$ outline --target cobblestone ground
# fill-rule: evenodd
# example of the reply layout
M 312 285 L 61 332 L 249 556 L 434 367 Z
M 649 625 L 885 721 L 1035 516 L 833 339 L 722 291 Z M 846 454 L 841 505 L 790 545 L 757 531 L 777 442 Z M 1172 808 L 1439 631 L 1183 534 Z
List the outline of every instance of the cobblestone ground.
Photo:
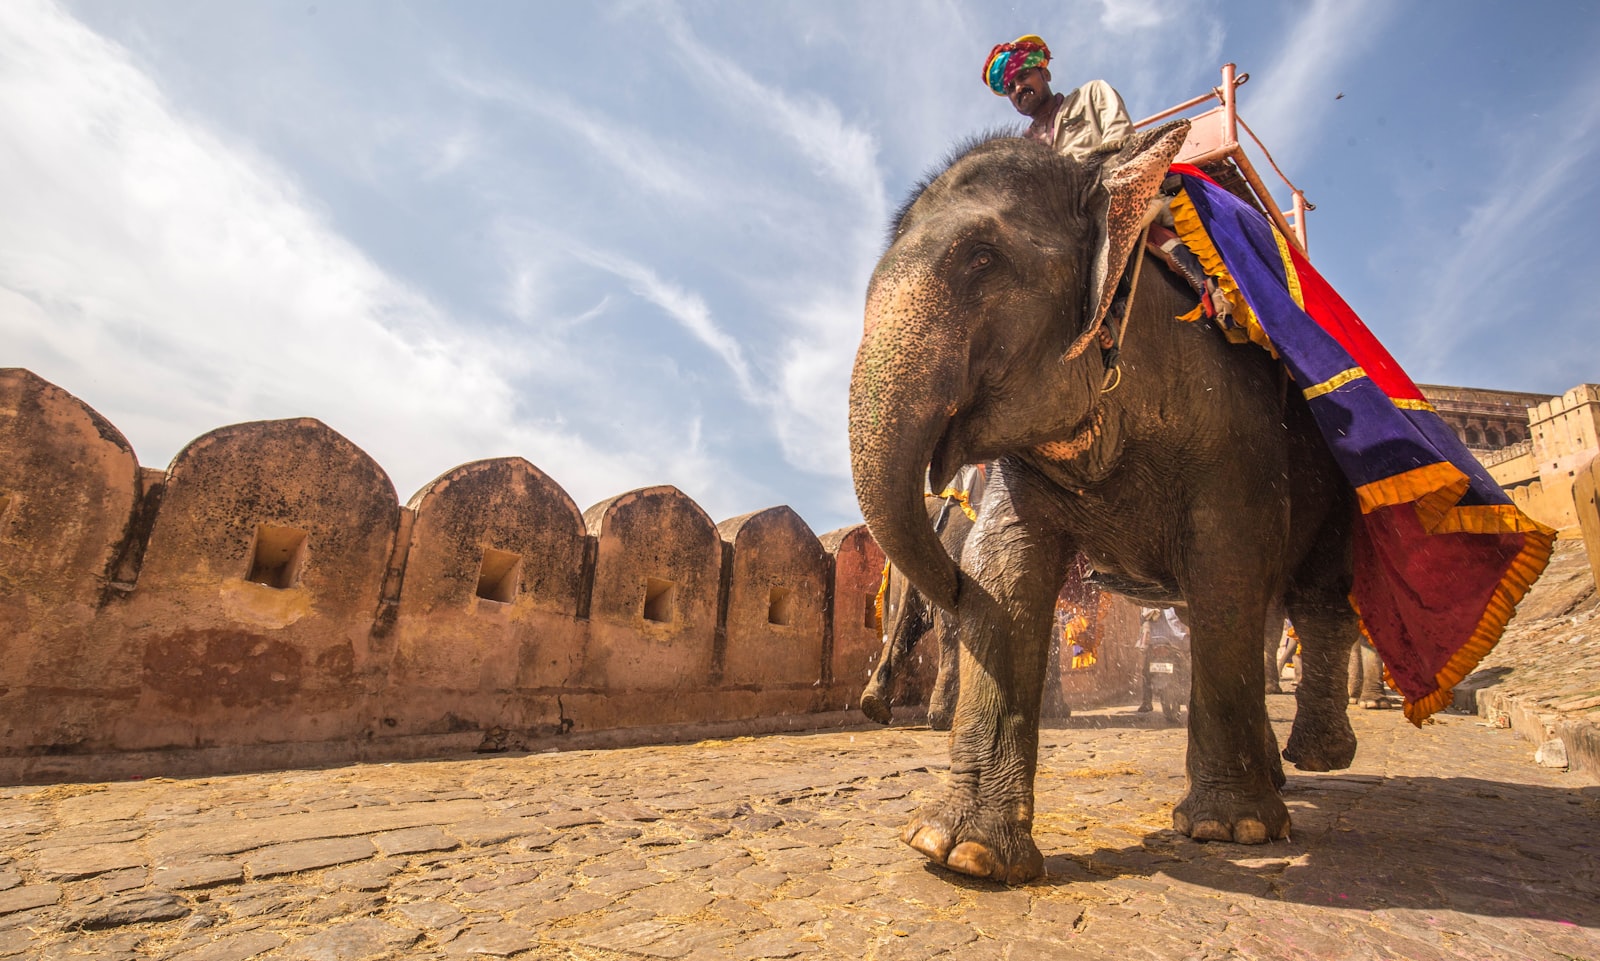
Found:
M 0 790 L 0 956 L 33 958 L 314 959 L 509 957 L 526 958 L 973 958 L 1435 958 L 1600 959 L 1600 791 L 1588 777 L 1534 766 L 1527 743 L 1463 714 L 1414 730 L 1394 711 L 1352 712 L 1362 745 L 1354 769 L 1331 775 L 1292 774 L 1286 794 L 1295 822 L 1291 841 L 1253 847 L 1193 843 L 1170 831 L 1170 811 L 1182 788 L 1183 732 L 1126 709 L 1082 716 L 1044 733 L 1036 835 L 1051 873 L 1045 882 L 1012 890 L 935 870 L 896 839 L 908 812 L 936 792 L 947 764 L 944 736 L 920 728 L 871 729 L 671 746 L 348 767 L 317 771 Z M 1291 697 L 1269 698 L 1275 722 L 1289 721 Z

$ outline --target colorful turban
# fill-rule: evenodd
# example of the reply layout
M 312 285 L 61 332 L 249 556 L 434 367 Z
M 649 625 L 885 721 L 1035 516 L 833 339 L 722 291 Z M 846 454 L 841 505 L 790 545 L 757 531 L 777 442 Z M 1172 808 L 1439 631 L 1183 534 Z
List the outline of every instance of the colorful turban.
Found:
M 983 70 L 983 79 L 996 95 L 1005 96 L 1007 87 L 1023 69 L 1047 66 L 1051 58 L 1048 48 L 1040 37 L 1033 35 L 1025 35 L 1012 42 L 999 44 L 994 47 L 986 60 Z

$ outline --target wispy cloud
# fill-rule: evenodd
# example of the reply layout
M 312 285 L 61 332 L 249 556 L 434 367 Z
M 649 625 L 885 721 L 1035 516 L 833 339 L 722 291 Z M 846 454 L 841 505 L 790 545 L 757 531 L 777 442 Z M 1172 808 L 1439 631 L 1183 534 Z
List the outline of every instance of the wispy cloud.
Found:
M 1179 5 L 1169 0 L 1101 0 L 1100 25 L 1112 33 L 1120 33 L 1150 30 L 1167 24 L 1181 16 Z
M 1393 0 L 1314 0 L 1286 28 L 1275 59 L 1251 71 L 1255 81 L 1240 91 L 1241 115 L 1267 140 L 1276 158 L 1288 165 L 1302 159 L 1317 147 L 1325 112 L 1333 107 L 1340 72 L 1362 55 L 1380 34 L 1396 10 Z
M 662 310 L 698 341 L 720 358 L 735 378 L 741 394 L 747 401 L 760 401 L 749 366 L 737 341 L 717 326 L 704 299 L 698 295 L 660 277 L 654 270 L 618 254 L 578 248 L 574 253 L 580 260 L 614 275 L 627 282 L 631 291 Z
M 560 418 L 522 417 L 512 380 L 525 372 L 528 356 L 516 344 L 475 334 L 412 287 L 389 276 L 332 228 L 294 181 L 262 157 L 179 114 L 125 53 L 50 5 L 14 3 L 0 6 L 0 202 L 0 333 L 8 354 L 83 396 L 133 436 L 145 463 L 162 463 L 193 437 L 224 423 L 278 417 L 315 415 L 353 439 L 392 474 L 402 495 L 454 464 L 495 454 L 528 456 L 575 493 L 598 498 L 617 492 L 616 483 L 658 483 L 649 453 L 600 449 L 562 428 Z
M 685 156 L 682 146 L 659 140 L 647 130 L 619 123 L 618 119 L 580 108 L 570 97 L 556 89 L 535 89 L 502 74 L 493 74 L 448 63 L 440 68 L 440 76 L 459 90 L 477 99 L 500 104 L 558 125 L 561 130 L 578 138 L 579 143 L 570 149 L 596 163 L 613 169 L 635 187 L 662 198 L 671 198 L 704 204 L 713 199 L 707 181 L 697 174 L 704 169 Z
M 887 209 L 881 174 L 877 164 L 877 141 L 869 130 L 846 122 L 836 105 L 816 94 L 798 95 L 761 81 L 737 62 L 703 44 L 674 8 L 662 7 L 660 13 L 668 38 L 688 65 L 688 75 L 706 93 L 753 126 L 763 127 L 773 136 L 782 139 L 812 163 L 817 171 L 843 186 L 868 205 L 868 213 L 883 214 Z
M 1567 87 L 1565 99 L 1549 105 L 1542 122 L 1527 122 L 1478 147 L 1495 157 L 1485 168 L 1497 172 L 1458 221 L 1450 216 L 1451 208 L 1442 204 L 1428 209 L 1433 221 L 1422 241 L 1439 257 L 1417 273 L 1419 283 L 1411 298 L 1403 349 L 1407 355 L 1425 358 L 1424 369 L 1435 370 L 1463 363 L 1454 353 L 1482 349 L 1475 336 L 1500 327 L 1509 317 L 1542 328 L 1565 318 L 1526 317 L 1527 284 L 1539 282 L 1548 273 L 1557 281 L 1564 263 L 1579 274 L 1589 274 L 1589 254 L 1561 248 L 1551 232 L 1559 220 L 1585 221 L 1597 192 L 1587 180 L 1600 158 L 1600 67 L 1591 65 Z M 1560 358 L 1564 369 L 1583 368 L 1579 376 L 1591 380 L 1600 351 L 1588 337 L 1586 350 Z M 1517 359 L 1498 357 L 1474 366 L 1502 366 Z M 1592 298 L 1592 284 L 1583 284 L 1584 296 Z

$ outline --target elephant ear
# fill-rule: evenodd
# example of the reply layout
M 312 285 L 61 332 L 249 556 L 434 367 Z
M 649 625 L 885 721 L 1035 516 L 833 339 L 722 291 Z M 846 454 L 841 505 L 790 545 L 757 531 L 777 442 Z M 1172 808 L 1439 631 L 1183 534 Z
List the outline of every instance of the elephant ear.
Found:
M 1101 167 L 1100 182 L 1108 196 L 1099 244 L 1095 252 L 1090 274 L 1090 303 L 1095 311 L 1087 330 L 1095 330 L 1106 317 L 1122 273 L 1146 223 L 1151 201 L 1155 199 L 1172 161 L 1185 142 L 1190 123 L 1180 119 L 1149 131 L 1135 134 L 1121 150 L 1107 159 Z

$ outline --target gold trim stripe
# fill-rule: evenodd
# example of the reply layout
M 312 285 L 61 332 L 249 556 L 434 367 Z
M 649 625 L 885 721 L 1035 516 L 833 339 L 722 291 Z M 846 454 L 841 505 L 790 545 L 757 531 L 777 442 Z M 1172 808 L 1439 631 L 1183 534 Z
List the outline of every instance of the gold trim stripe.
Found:
M 1398 408 L 1428 412 L 1436 412 L 1435 408 L 1430 402 L 1420 399 L 1402 399 L 1390 398 L 1393 405 Z
M 1288 244 L 1282 233 L 1269 221 L 1273 236 L 1275 240 L 1283 267 L 1288 290 L 1295 304 L 1304 312 L 1305 308 L 1302 289 L 1297 271 L 1294 265 Z
M 1363 368 L 1357 366 L 1348 369 L 1321 383 L 1307 388 L 1303 391 L 1304 397 L 1308 400 L 1327 394 L 1350 382 L 1367 376 Z

